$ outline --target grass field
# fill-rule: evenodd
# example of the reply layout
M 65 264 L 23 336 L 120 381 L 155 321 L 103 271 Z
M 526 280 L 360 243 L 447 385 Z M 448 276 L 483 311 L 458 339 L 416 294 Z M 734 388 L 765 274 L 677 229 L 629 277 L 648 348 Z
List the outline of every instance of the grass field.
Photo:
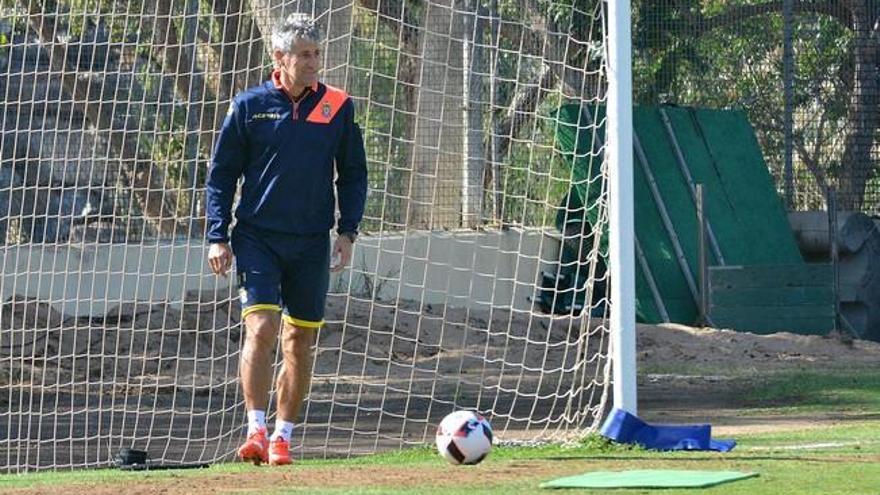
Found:
M 856 370 L 785 372 L 750 379 L 740 392 L 743 405 L 738 411 L 743 417 L 781 417 L 793 420 L 778 428 L 735 434 L 738 445 L 731 453 L 658 453 L 611 444 L 594 435 L 573 446 L 496 447 L 489 459 L 477 467 L 449 467 L 428 447 L 344 460 L 304 460 L 289 468 L 256 467 L 242 464 L 224 464 L 201 470 L 126 473 L 114 470 L 97 470 L 1 476 L 0 493 L 127 494 L 237 493 L 248 494 L 318 493 L 393 494 L 527 494 L 552 491 L 537 488 L 541 481 L 596 470 L 663 469 L 735 470 L 760 473 L 759 477 L 703 490 L 699 493 L 738 494 L 880 494 L 880 370 Z M 694 493 L 694 490 L 662 490 L 663 494 Z M 604 493 L 608 491 L 574 490 L 569 493 Z M 625 493 L 647 493 L 651 490 L 621 490 Z

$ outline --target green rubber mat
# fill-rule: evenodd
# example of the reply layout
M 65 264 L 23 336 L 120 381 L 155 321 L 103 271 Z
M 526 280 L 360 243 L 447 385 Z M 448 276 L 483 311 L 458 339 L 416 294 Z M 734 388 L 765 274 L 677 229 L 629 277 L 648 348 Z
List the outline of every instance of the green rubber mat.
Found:
M 602 471 L 591 472 L 573 476 L 565 477 L 542 483 L 540 488 L 689 488 L 703 488 L 758 476 L 758 473 L 727 471 L 664 470 L 631 470 L 618 472 Z

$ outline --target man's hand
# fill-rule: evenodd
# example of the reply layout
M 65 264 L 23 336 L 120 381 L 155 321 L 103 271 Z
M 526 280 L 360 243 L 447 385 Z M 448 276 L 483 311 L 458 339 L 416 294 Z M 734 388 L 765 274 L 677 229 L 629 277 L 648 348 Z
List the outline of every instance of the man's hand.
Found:
M 208 255 L 208 261 L 211 269 L 215 275 L 226 276 L 227 271 L 231 268 L 233 256 L 232 250 L 227 243 L 211 243 Z
M 349 263 L 351 259 L 352 248 L 353 246 L 351 241 L 344 235 L 340 235 L 336 239 L 331 256 L 331 272 L 338 272 L 344 269 Z

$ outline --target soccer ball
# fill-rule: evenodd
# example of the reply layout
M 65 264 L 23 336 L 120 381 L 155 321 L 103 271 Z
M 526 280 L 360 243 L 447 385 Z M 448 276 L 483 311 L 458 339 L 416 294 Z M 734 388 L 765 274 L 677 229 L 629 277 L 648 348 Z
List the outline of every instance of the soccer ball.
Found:
M 455 465 L 464 464 L 476 464 L 482 461 L 490 452 L 493 440 L 493 434 L 490 424 L 483 416 L 470 411 L 460 410 L 449 414 L 439 424 L 436 435 L 436 444 L 439 452 L 446 460 Z

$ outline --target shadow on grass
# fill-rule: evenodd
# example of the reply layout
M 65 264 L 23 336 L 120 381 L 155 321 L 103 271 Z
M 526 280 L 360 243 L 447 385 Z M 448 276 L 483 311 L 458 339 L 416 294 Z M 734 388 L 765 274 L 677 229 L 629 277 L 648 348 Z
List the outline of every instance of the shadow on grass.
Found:
M 792 407 L 829 408 L 829 412 L 843 408 L 880 410 L 880 371 L 848 372 L 824 372 L 805 371 L 796 373 L 773 374 L 757 381 L 747 389 L 743 403 L 747 407 Z

